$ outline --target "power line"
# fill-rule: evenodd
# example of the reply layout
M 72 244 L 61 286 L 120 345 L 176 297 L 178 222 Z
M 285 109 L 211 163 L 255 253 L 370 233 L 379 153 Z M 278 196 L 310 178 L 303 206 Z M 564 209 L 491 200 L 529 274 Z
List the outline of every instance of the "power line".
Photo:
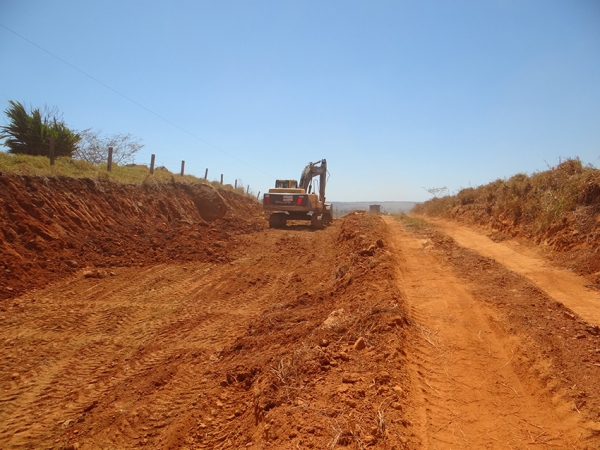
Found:
M 122 93 L 75 66 L 32 41 L 13 30 L 0 23 L 0 26 L 32 45 L 46 53 L 99 84 L 155 116 L 194 138 L 239 162 L 266 175 L 272 176 L 272 175 L 248 163 L 210 143 L 159 114 Z

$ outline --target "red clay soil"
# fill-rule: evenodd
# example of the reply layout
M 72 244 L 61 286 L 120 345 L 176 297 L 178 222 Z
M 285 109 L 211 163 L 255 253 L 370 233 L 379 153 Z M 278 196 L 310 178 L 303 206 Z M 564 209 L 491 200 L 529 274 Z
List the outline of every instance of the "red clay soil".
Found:
M 84 269 L 92 269 L 90 275 L 99 276 L 110 274 L 112 268 L 118 266 L 141 266 L 173 260 L 228 262 L 228 249 L 236 243 L 227 237 L 262 229 L 264 225 L 260 205 L 250 198 L 223 190 L 219 193 L 210 186 L 202 184 L 171 184 L 147 186 L 136 186 L 62 177 L 46 178 L 0 174 L 0 300 L 14 297 L 34 287 L 40 287 Z
M 548 256 L 557 262 L 561 266 L 572 270 L 581 275 L 585 276 L 596 289 L 600 289 L 600 207 L 597 201 L 593 204 L 582 206 L 570 213 L 559 222 L 555 223 L 543 233 L 536 233 L 531 226 L 527 225 L 508 214 L 493 217 L 480 205 L 463 205 L 454 207 L 448 214 L 448 218 L 463 224 L 478 226 L 485 230 L 492 240 L 501 241 L 510 238 L 519 238 L 532 244 L 539 245 L 548 250 Z
M 4 175 L 0 177 L 3 300 L 0 304 L 0 448 L 76 450 L 113 448 L 204 449 L 227 448 L 271 449 L 326 448 L 376 449 L 457 448 L 598 448 L 600 432 L 600 332 L 527 279 L 457 243 L 433 227 L 411 233 L 389 218 L 355 212 L 319 231 L 294 223 L 284 229 L 268 229 L 260 207 L 253 199 L 204 186 L 177 185 L 132 187 L 84 180 L 27 178 Z
M 490 353 L 490 335 L 505 342 L 504 360 L 489 358 L 490 372 L 484 378 L 495 379 L 500 368 L 510 367 L 516 376 L 515 384 L 496 381 L 514 398 L 531 398 L 530 403 L 547 402 L 537 407 L 542 416 L 554 414 L 558 419 L 543 418 L 549 423 L 540 426 L 542 419 L 531 421 L 526 418 L 526 405 L 518 405 L 518 414 L 512 412 L 502 420 L 506 424 L 517 416 L 519 421 L 511 425 L 511 440 L 504 441 L 512 448 L 520 448 L 524 445 L 535 445 L 541 448 L 598 448 L 600 440 L 600 328 L 594 323 L 589 323 L 539 288 L 530 280 L 508 269 L 497 261 L 460 246 L 450 237 L 433 226 L 420 226 L 412 231 L 421 238 L 421 252 L 429 253 L 465 287 L 475 302 L 464 306 L 483 309 L 487 325 L 472 323 L 471 337 L 481 346 L 480 352 Z M 451 347 L 469 347 L 458 339 L 458 326 L 450 329 L 454 335 L 448 349 L 441 346 L 435 358 L 435 369 L 439 370 L 439 366 Z M 494 409 L 494 416 L 501 417 L 508 403 L 498 395 L 493 400 L 498 407 Z M 493 436 L 491 420 L 480 428 L 488 437 Z M 463 448 L 482 448 L 483 444 L 473 445 L 472 441 L 464 441 L 460 435 Z M 470 371 L 474 371 L 476 357 L 470 357 L 464 362 Z M 428 410 L 436 411 L 434 398 L 439 396 L 430 393 Z M 452 403 L 455 414 L 463 413 L 464 405 Z M 486 411 L 476 402 L 479 417 L 485 417 Z M 452 290 L 449 286 L 444 295 L 449 296 Z M 452 423 L 456 422 L 456 414 L 449 419 Z M 429 309 L 425 313 L 440 314 Z M 453 400 L 459 396 L 453 392 Z M 491 448 L 505 448 L 500 445 Z M 446 284 L 458 282 L 450 280 Z
M 379 218 L 355 213 L 318 232 L 301 225 L 238 236 L 218 236 L 223 240 L 238 240 L 240 244 L 226 254 L 230 264 L 201 261 L 175 261 L 142 267 L 115 267 L 115 277 L 95 279 L 77 275 L 14 299 L 0 313 L 2 403 L 0 441 L 2 448 L 164 448 L 414 448 L 411 427 L 404 417 L 410 391 L 404 364 L 406 334 L 409 327 L 395 280 L 395 258 L 386 247 L 387 229 Z

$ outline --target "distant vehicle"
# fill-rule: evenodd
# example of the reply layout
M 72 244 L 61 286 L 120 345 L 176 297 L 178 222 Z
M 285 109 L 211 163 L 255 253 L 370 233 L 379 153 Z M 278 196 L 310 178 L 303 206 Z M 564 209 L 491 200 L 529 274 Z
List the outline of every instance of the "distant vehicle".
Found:
M 302 173 L 299 186 L 297 180 L 276 180 L 275 187 L 270 189 L 268 193 L 264 193 L 263 202 L 264 209 L 269 215 L 269 228 L 281 228 L 286 226 L 287 220 L 310 220 L 312 228 L 319 229 L 333 221 L 332 209 L 331 204 L 325 203 L 325 196 L 327 172 L 327 161 L 323 159 L 316 162 L 307 164 Z M 315 176 L 319 176 L 318 186 L 319 190 L 318 195 L 313 188 L 313 180 Z

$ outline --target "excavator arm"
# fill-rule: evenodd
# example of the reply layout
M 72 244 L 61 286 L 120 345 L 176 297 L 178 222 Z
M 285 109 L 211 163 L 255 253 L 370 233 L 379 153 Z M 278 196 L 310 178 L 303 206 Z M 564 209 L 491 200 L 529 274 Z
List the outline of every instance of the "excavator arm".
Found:
M 299 187 L 306 190 L 306 192 L 309 192 L 309 187 L 312 180 L 316 176 L 320 176 L 319 185 L 319 193 L 320 201 L 325 202 L 326 181 L 327 175 L 327 163 L 325 158 L 321 160 L 316 162 L 312 162 L 307 165 L 304 169 L 301 175 Z

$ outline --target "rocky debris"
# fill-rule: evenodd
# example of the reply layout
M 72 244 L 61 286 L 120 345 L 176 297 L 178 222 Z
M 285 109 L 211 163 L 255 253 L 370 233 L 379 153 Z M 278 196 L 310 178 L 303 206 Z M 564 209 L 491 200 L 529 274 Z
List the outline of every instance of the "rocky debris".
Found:
M 372 245 L 367 248 L 360 251 L 359 254 L 361 256 L 373 256 L 377 247 L 376 245 Z
M 359 351 L 365 349 L 366 347 L 366 343 L 363 337 L 359 337 L 356 341 L 353 346 L 354 349 Z
M 357 401 L 353 399 L 350 398 L 345 400 L 346 405 L 347 405 L 352 408 L 356 408 L 357 406 Z
M 359 255 L 362 256 L 373 256 L 378 248 L 382 248 L 384 247 L 384 243 L 382 239 L 378 239 L 375 244 L 370 245 L 368 248 L 363 249 L 359 251 Z
M 343 384 L 337 388 L 336 391 L 339 393 L 344 393 L 348 392 L 349 388 L 348 384 Z
M 343 323 L 347 321 L 349 317 L 345 310 L 342 308 L 331 312 L 325 320 L 322 325 L 323 328 L 330 329 L 336 328 L 340 327 Z
M 380 371 L 375 378 L 376 383 L 381 385 L 386 384 L 388 384 L 391 380 L 391 376 L 389 372 L 385 371 Z
M 408 325 L 408 321 L 406 317 L 398 316 L 396 316 L 390 320 L 389 325 L 392 326 L 404 327 L 404 326 Z
M 600 334 L 600 327 L 596 325 L 591 325 L 586 328 L 586 331 L 590 334 L 595 336 L 599 336 Z
M 107 271 L 103 270 L 93 269 L 95 270 L 84 270 L 81 275 L 85 278 L 98 278 L 96 279 L 106 278 L 109 274 Z
M 401 386 L 397 385 L 395 385 L 392 389 L 398 400 L 399 400 L 406 396 L 406 392 L 405 391 Z
M 355 373 L 344 373 L 342 376 L 342 381 L 343 383 L 354 384 L 362 380 L 359 374 Z
M 350 359 L 349 355 L 345 352 L 343 352 L 343 351 L 339 353 L 337 357 L 343 361 L 349 361 Z

